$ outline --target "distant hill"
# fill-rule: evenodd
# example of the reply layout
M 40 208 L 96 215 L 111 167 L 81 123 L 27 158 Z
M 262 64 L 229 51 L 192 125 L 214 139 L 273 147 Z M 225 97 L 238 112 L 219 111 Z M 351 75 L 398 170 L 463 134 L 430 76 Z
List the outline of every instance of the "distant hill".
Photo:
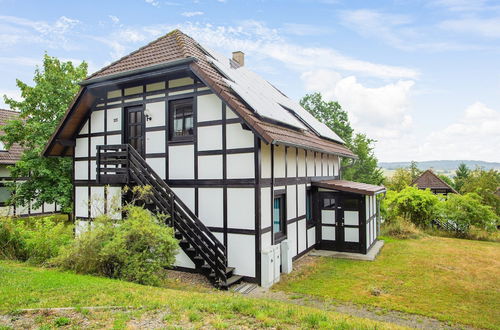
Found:
M 449 176 L 453 176 L 456 169 L 460 163 L 465 163 L 470 169 L 474 169 L 479 166 L 485 169 L 493 169 L 500 170 L 500 163 L 496 162 L 491 162 L 471 160 L 436 160 L 434 161 L 427 161 L 417 162 L 419 169 L 424 170 L 432 168 L 436 173 L 441 173 Z M 379 162 L 379 166 L 384 169 L 387 175 L 391 175 L 392 171 L 398 168 L 405 167 L 409 166 L 410 162 Z

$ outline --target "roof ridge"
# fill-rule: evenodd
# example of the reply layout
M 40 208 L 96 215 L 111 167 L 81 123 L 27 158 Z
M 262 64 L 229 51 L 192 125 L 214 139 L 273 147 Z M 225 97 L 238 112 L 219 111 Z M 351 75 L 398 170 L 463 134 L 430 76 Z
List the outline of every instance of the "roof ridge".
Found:
M 188 36 L 178 29 L 176 29 L 169 33 L 174 34 L 175 34 L 175 39 L 184 57 L 188 58 L 190 55 L 184 39 Z
M 114 65 L 128 58 L 142 50 L 154 44 L 167 37 L 168 37 L 177 32 L 181 32 L 182 33 L 179 29 L 174 29 L 176 30 L 171 31 L 166 34 L 161 36 L 145 45 L 126 55 L 116 60 L 87 77 L 85 80 L 89 80 L 90 79 Z

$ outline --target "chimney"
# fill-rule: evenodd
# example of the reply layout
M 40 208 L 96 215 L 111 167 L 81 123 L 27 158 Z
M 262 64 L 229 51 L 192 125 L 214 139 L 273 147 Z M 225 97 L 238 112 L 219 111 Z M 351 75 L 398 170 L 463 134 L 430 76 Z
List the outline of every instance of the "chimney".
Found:
M 237 62 L 240 66 L 244 66 L 244 53 L 241 51 L 236 51 L 231 54 L 233 55 L 232 57 L 233 61 Z

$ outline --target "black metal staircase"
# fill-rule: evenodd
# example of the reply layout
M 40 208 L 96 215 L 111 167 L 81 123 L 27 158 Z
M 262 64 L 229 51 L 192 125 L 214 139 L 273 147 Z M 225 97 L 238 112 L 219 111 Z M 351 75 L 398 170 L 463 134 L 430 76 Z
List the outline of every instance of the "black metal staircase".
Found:
M 225 289 L 241 280 L 243 276 L 233 275 L 234 268 L 227 266 L 227 252 L 225 247 L 188 207 L 182 201 L 146 162 L 134 148 L 128 144 L 108 145 L 97 146 L 97 181 L 101 184 L 124 184 L 150 186 L 151 190 L 150 198 L 156 212 L 170 215 L 165 224 L 173 227 L 180 246 L 193 262 L 198 270 L 205 274 L 216 287 Z

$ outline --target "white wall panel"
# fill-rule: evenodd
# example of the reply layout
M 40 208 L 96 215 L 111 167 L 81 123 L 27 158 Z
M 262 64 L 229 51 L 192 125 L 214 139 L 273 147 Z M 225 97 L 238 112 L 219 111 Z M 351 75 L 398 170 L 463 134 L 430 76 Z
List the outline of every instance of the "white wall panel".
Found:
M 267 228 L 271 226 L 271 190 L 270 186 L 265 188 L 261 188 L 261 227 L 262 229 Z
M 104 114 L 104 110 L 101 110 L 97 111 L 93 111 L 91 114 L 91 133 L 95 133 L 104 132 L 104 125 L 105 121 L 104 120 L 105 116 Z
M 84 137 L 86 138 L 78 138 L 76 139 L 75 152 L 75 157 L 88 157 L 88 138 Z
M 261 142 L 261 177 L 264 178 L 271 178 L 271 148 L 270 144 L 266 144 L 263 142 Z
M 198 134 L 197 138 L 198 144 L 198 151 L 211 150 L 222 150 L 222 126 L 220 125 L 212 126 L 198 127 Z
M 115 187 L 109 186 L 105 189 L 107 189 L 107 212 L 109 216 L 113 219 L 121 219 L 121 210 L 120 212 L 122 202 L 122 198 L 121 194 L 122 188 L 120 187 Z
M 93 218 L 97 217 L 103 214 L 104 214 L 105 208 L 104 187 L 102 186 L 96 186 L 91 188 L 90 211 L 90 217 Z
M 234 119 L 238 118 L 237 114 L 234 112 L 228 107 L 226 107 L 226 119 Z
M 86 232 L 90 229 L 90 221 L 80 220 L 76 220 L 75 223 L 75 236 L 77 237 Z
M 306 175 L 305 171 L 306 165 L 305 150 L 303 149 L 298 149 L 298 177 L 305 177 Z
M 321 173 L 322 168 L 321 155 L 320 153 L 315 153 L 316 175 L 317 176 L 322 176 L 322 171 Z
M 298 245 L 299 248 L 298 253 L 302 252 L 303 251 L 307 248 L 306 243 L 307 230 L 306 227 L 306 221 L 304 218 L 303 220 L 299 220 L 298 225 L 298 236 L 299 240 Z
M 227 147 L 228 149 L 241 148 L 248 148 L 254 146 L 254 135 L 252 131 L 243 129 L 241 124 L 237 123 L 235 124 L 228 124 L 226 127 L 226 135 Z
M 55 210 L 55 204 L 53 203 L 44 203 L 44 212 L 54 212 Z
M 298 211 L 297 218 L 306 214 L 306 185 L 304 184 L 300 185 L 298 185 L 298 192 L 297 199 L 298 207 Z
M 96 155 L 97 150 L 96 146 L 99 145 L 104 145 L 104 136 L 100 136 L 96 137 L 91 137 L 91 144 L 90 153 L 91 157 L 97 156 Z
M 166 173 L 165 168 L 166 170 L 166 165 L 165 158 L 161 157 L 157 158 L 146 157 L 146 161 L 148 164 L 162 179 L 166 179 Z
M 43 212 L 42 205 L 40 205 L 40 206 L 36 208 L 33 206 L 35 203 L 35 201 L 34 201 L 30 203 L 30 209 L 32 214 L 38 214 Z
M 82 127 L 79 133 L 80 134 L 88 134 L 89 132 L 88 133 L 89 122 L 90 121 L 86 120 L 84 125 Z
M 322 168 L 322 174 L 323 176 L 327 176 L 328 174 L 328 164 L 327 155 L 323 154 L 322 153 L 320 160 L 321 158 Z
M 248 178 L 255 178 L 254 157 L 254 153 L 245 153 L 243 154 L 227 154 L 227 179 Z
M 206 156 L 198 156 L 198 179 L 223 179 L 223 155 L 208 155 Z
M 199 188 L 198 193 L 199 217 L 202 222 L 207 226 L 219 227 L 223 227 L 223 188 Z
M 294 185 L 292 186 L 287 186 L 286 191 L 286 207 L 287 211 L 286 213 L 287 219 L 292 219 L 297 217 L 296 210 L 297 205 L 296 204 L 296 186 Z
M 228 227 L 233 228 L 254 229 L 255 225 L 255 193 L 253 188 L 228 188 L 227 191 L 228 223 Z
M 184 146 L 169 146 L 169 179 L 194 179 L 194 145 L 186 145 Z
M 335 168 L 334 171 L 334 175 L 337 176 L 339 175 L 340 163 L 340 158 L 338 156 L 334 156 L 334 164 Z
M 251 277 L 255 277 L 255 237 L 252 235 L 228 234 L 228 266 L 235 267 L 234 273 L 238 275 L 242 275 Z
M 90 180 L 96 180 L 96 161 L 92 160 L 89 162 L 90 172 Z
M 274 148 L 274 177 L 277 178 L 284 178 L 285 176 L 285 147 L 280 145 L 275 145 Z
M 296 151 L 296 149 L 291 147 L 289 147 L 288 149 L 287 147 L 286 157 L 287 177 L 296 177 L 297 171 Z
M 314 245 L 315 244 L 316 236 L 316 228 L 314 227 L 312 227 L 307 230 L 307 240 L 308 248 Z
M 287 226 L 287 239 L 289 244 L 290 250 L 292 257 L 294 257 L 297 253 L 297 223 L 293 223 L 288 225 Z
M 122 138 L 121 134 L 115 134 L 113 135 L 109 135 L 106 137 L 107 141 L 106 145 L 121 144 L 122 144 Z
M 166 125 L 165 116 L 166 111 L 165 106 L 165 101 L 160 101 L 162 102 L 146 103 L 145 108 L 145 115 L 150 115 L 148 116 L 152 119 L 146 121 L 145 124 L 146 127 L 153 127 L 164 126 Z
M 165 153 L 166 138 L 165 137 L 165 131 L 154 131 L 152 132 L 146 132 L 146 153 Z
M 107 131 L 121 131 L 122 129 L 122 109 L 120 108 L 113 108 L 107 110 Z
M 213 94 L 209 94 L 207 95 L 197 96 L 197 118 L 199 122 L 205 121 L 218 120 L 222 120 L 222 101 L 217 95 Z
M 89 203 L 88 194 L 88 187 L 77 187 L 79 186 L 75 187 L 75 199 L 74 203 L 75 209 L 75 213 L 76 217 L 82 217 L 87 218 L 88 216 L 88 207 Z
M 309 177 L 314 176 L 315 171 L 314 158 L 314 152 L 308 151 L 307 151 L 307 176 Z
M 174 192 L 193 213 L 195 212 L 195 193 L 194 188 L 185 188 L 173 187 L 171 188 Z
M 88 161 L 75 161 L 74 166 L 74 171 L 75 169 L 74 176 L 75 180 L 88 180 Z
M 272 243 L 271 237 L 272 233 L 270 231 L 261 235 L 261 250 L 263 250 L 267 249 L 271 247 Z
M 185 253 L 180 247 L 176 256 L 176 259 L 174 265 L 178 267 L 182 267 L 191 269 L 195 269 L 195 265 L 189 257 Z

